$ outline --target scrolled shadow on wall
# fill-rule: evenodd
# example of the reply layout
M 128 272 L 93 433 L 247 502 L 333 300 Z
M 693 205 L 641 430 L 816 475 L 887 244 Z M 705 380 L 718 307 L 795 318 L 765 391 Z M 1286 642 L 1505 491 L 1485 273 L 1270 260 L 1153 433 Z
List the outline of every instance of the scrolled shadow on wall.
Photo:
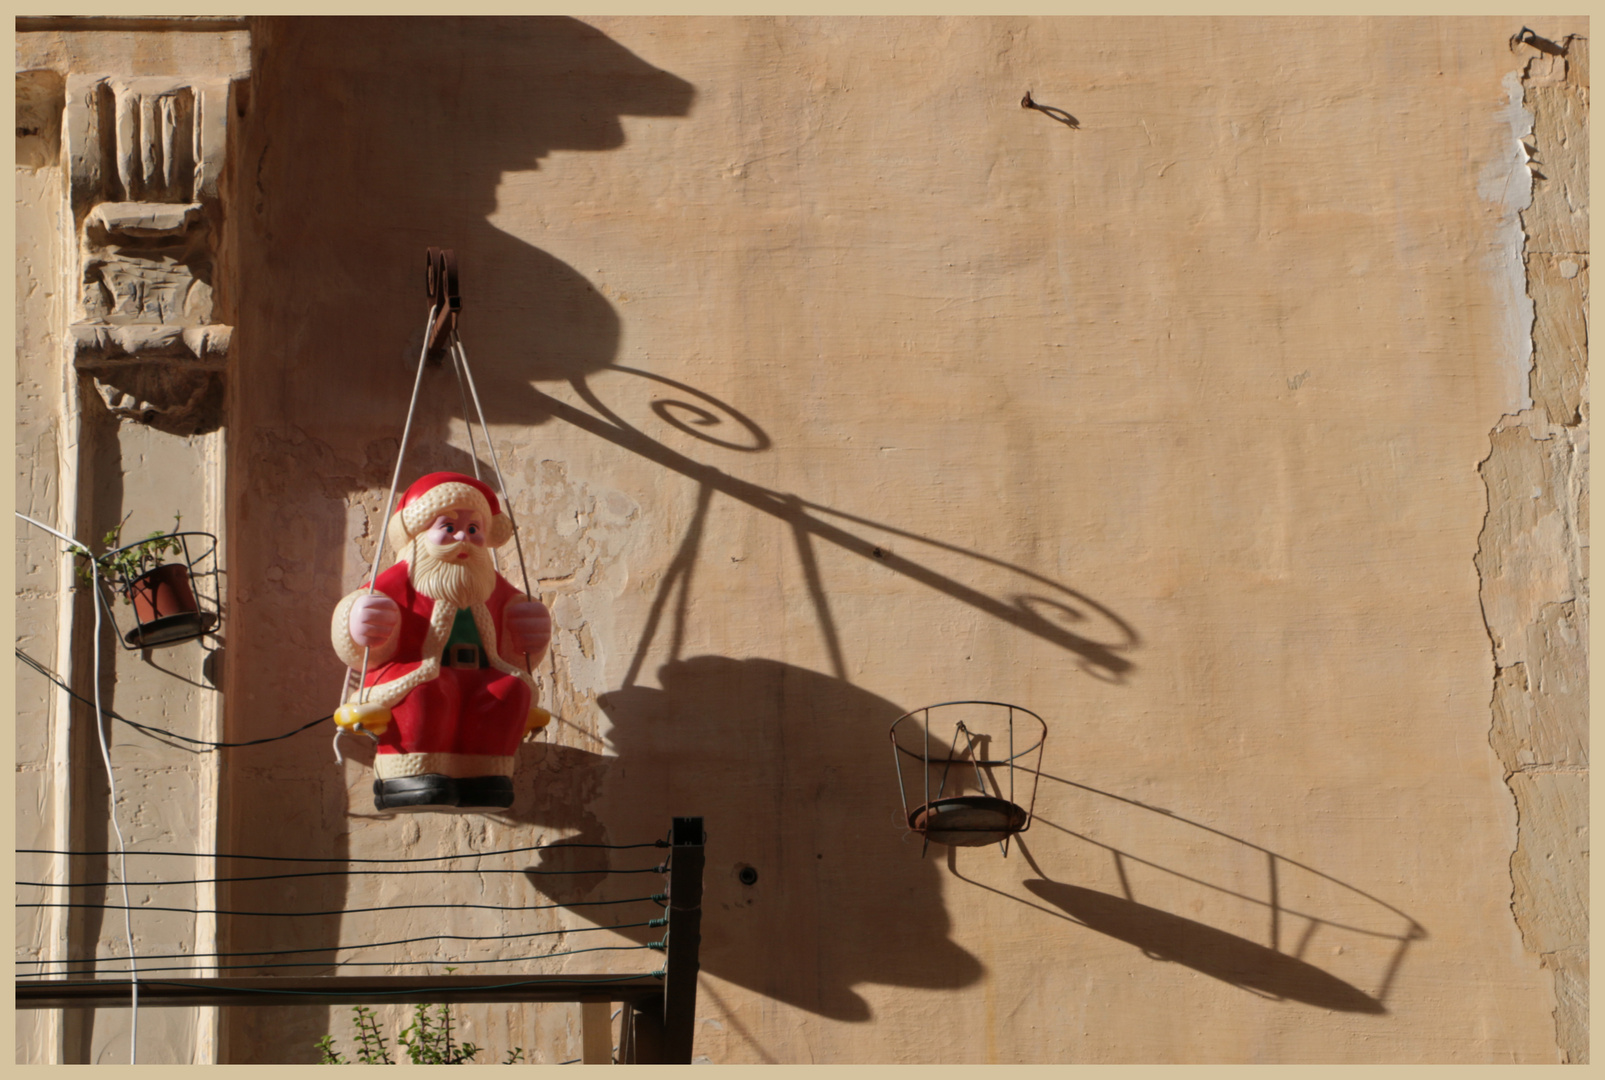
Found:
M 1005 560 L 752 482 L 687 455 L 628 421 L 616 407 L 605 401 L 589 377 L 578 375 L 568 381 L 590 412 L 536 390 L 537 406 L 551 415 L 700 484 L 695 514 L 660 589 L 642 641 L 651 642 L 665 603 L 678 587 L 681 611 L 713 497 L 719 494 L 780 520 L 788 526 L 834 671 L 846 677 L 842 638 L 830 611 L 826 585 L 819 569 L 816 544 L 824 543 L 864 558 L 1072 654 L 1081 670 L 1106 682 L 1124 683 L 1136 665 L 1127 655 L 1141 643 L 1137 630 L 1107 606 L 1061 582 Z M 745 429 L 723 441 L 683 424 L 672 424 L 673 430 L 730 447 L 738 437 L 751 443 L 738 446 L 749 453 L 768 448 L 769 440 L 759 427 L 734 408 L 701 391 L 671 383 L 697 396 L 702 414 L 718 420 L 702 406 L 713 405 Z M 960 565 L 997 577 L 1001 587 L 988 591 L 956 573 L 937 570 L 934 559 L 955 557 Z M 662 419 L 672 406 L 661 397 L 652 401 L 650 410 Z M 630 683 L 638 673 L 643 652 L 640 648 L 625 682 Z M 886 537 L 919 545 L 889 550 Z M 645 375 L 628 368 L 614 367 L 609 371 Z

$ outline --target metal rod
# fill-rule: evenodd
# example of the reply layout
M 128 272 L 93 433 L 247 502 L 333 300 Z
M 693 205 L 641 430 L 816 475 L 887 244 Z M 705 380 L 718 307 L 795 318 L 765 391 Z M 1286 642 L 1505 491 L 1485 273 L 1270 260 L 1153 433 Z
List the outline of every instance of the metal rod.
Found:
M 1016 805 L 1015 800 L 1014 731 L 1014 707 L 1010 704 L 1008 712 L 1009 762 L 1008 766 L 1009 786 L 1009 802 Z M 1001 843 L 1002 856 L 1007 859 L 1009 843 L 1012 834 L 1006 834 Z
M 161 980 L 140 978 L 139 993 L 141 1007 L 188 1007 L 204 1005 L 297 1006 L 389 1002 L 411 1003 L 644 1001 L 662 993 L 664 982 L 653 975 L 583 976 L 520 976 L 509 973 L 488 975 L 419 976 L 221 977 Z M 132 983 L 128 980 L 70 978 L 17 981 L 14 1007 L 21 1009 L 128 1007 Z
M 923 725 L 924 737 L 923 771 L 924 777 L 924 805 L 928 807 L 931 801 L 929 788 L 930 770 L 930 760 L 929 751 L 930 735 L 929 708 L 925 708 L 924 713 Z
M 901 803 L 905 822 L 907 822 L 909 815 L 906 792 L 901 770 L 901 760 L 898 755 L 897 750 L 895 724 L 891 734 L 894 753 L 894 766 L 897 776 Z
M 983 796 L 988 795 L 985 777 L 980 764 L 975 757 L 974 748 L 975 736 L 960 720 L 958 728 L 964 734 L 967 746 L 966 751 L 974 764 L 979 790 Z
M 669 1064 L 690 1064 L 694 1042 L 696 993 L 699 962 L 701 909 L 705 855 L 702 817 L 678 817 L 673 820 L 668 891 L 668 945 L 663 988 L 663 1062 Z
M 1019 759 L 1034 751 L 1039 751 L 1045 738 L 1047 725 L 1041 717 L 1029 709 L 1008 703 L 984 700 L 957 700 L 938 703 L 905 713 L 891 724 L 894 730 L 904 720 L 912 718 L 915 714 L 922 714 L 928 726 L 930 710 L 959 705 L 983 705 L 1009 709 L 1011 717 L 1016 712 L 1023 713 L 1036 721 L 1041 730 L 1036 741 L 1011 753 L 1007 759 L 981 759 L 979 763 L 988 767 L 1002 765 Z M 908 748 L 893 739 L 897 752 L 919 760 L 926 765 L 941 764 L 942 759 L 930 759 L 928 741 L 923 752 Z
M 937 795 L 938 800 L 945 794 L 945 785 L 952 763 L 956 760 L 953 756 L 960 733 L 965 731 L 961 721 L 956 727 L 955 732 L 949 752 L 949 757 L 947 763 L 944 767 Z

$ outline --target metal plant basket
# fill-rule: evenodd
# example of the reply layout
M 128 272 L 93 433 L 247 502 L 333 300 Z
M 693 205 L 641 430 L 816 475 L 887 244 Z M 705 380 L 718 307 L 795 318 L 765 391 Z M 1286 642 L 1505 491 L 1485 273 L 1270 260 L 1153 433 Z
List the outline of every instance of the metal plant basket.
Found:
M 123 648 L 131 651 L 177 644 L 199 638 L 213 631 L 220 621 L 216 536 L 207 532 L 187 531 L 169 534 L 161 539 L 174 541 L 178 550 L 171 559 L 132 576 L 118 574 L 105 582 L 108 588 L 95 591 L 116 629 Z M 149 543 L 149 539 L 124 545 L 101 556 L 102 560 Z M 133 610 L 118 618 L 119 598 L 124 599 Z M 123 620 L 132 620 L 132 628 L 124 629 Z
M 979 846 L 998 842 L 1006 858 L 1009 838 L 1030 827 L 1047 726 L 1040 716 L 1018 705 L 988 701 L 952 701 L 912 710 L 897 719 L 889 728 L 903 809 L 909 828 L 923 837 L 922 858 L 931 841 L 951 846 Z M 994 756 L 998 750 L 1006 750 L 1005 756 Z

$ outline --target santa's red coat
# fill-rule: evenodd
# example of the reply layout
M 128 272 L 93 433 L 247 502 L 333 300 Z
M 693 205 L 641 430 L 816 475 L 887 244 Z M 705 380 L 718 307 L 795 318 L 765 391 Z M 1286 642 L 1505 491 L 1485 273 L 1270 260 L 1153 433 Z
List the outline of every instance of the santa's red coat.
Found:
M 513 756 L 526 731 L 531 695 L 525 681 L 492 668 L 465 669 L 442 666 L 438 677 L 416 688 L 392 708 L 392 722 L 378 739 L 378 754 L 440 753 Z M 399 561 L 377 577 L 374 589 L 395 601 L 400 609 L 399 639 L 390 660 L 369 670 L 363 682 L 367 686 L 396 679 L 414 670 L 423 660 L 422 651 L 435 601 L 417 590 L 408 579 L 408 564 Z M 522 594 L 498 574 L 496 587 L 486 603 L 500 641 L 505 606 Z M 495 649 L 498 642 L 481 642 L 482 649 Z

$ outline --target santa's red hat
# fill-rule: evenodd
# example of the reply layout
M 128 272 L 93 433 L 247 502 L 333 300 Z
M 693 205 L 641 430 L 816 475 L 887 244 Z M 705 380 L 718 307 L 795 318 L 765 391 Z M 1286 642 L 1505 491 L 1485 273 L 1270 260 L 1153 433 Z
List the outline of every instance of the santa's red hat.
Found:
M 479 511 L 486 520 L 488 545 L 497 548 L 512 538 L 512 525 L 493 490 L 479 479 L 453 472 L 435 472 L 418 478 L 402 495 L 387 527 L 387 535 L 393 548 L 399 552 L 414 538 L 424 532 L 437 517 L 450 510 L 470 509 Z

